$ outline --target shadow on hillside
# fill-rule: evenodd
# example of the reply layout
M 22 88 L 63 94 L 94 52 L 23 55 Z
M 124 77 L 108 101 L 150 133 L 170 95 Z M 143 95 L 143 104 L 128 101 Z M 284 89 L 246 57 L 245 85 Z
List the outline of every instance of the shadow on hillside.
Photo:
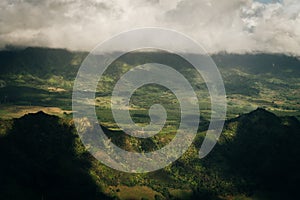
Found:
M 74 134 L 73 128 L 62 122 L 58 117 L 48 115 L 41 112 L 34 114 L 30 114 L 18 119 L 14 119 L 12 128 L 5 135 L 0 138 L 0 155 L 1 159 L 0 172 L 0 199 L 58 199 L 108 199 L 101 192 L 101 188 L 99 188 L 89 173 L 89 169 L 91 166 L 91 160 L 90 155 L 84 152 L 84 148 L 79 141 L 76 134 Z
M 299 170 L 300 158 L 300 136 L 299 132 L 300 128 L 300 123 L 295 117 L 279 117 L 263 109 L 258 109 L 250 113 L 243 115 L 238 118 L 228 121 L 225 126 L 225 131 L 220 139 L 219 143 L 210 155 L 204 161 L 206 167 L 219 172 L 222 176 L 233 181 L 238 192 L 243 192 L 249 195 L 258 192 L 264 192 L 272 195 L 272 199 L 282 199 L 293 198 L 298 195 L 298 185 L 300 181 L 300 174 Z M 236 133 L 234 136 L 226 135 L 230 130 Z

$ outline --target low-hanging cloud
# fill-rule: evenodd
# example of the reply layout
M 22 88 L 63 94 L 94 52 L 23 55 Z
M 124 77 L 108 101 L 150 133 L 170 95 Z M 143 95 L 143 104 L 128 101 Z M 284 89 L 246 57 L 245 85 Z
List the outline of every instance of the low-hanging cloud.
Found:
M 296 0 L 232 0 L 228 1 L 210 0 L 115 0 L 108 1 L 102 0 L 88 0 L 84 1 L 78 0 L 1 0 L 0 5 L 0 47 L 4 48 L 6 44 L 25 46 L 42 46 L 64 48 L 75 50 L 90 50 L 101 42 L 120 32 L 136 28 L 153 26 L 173 29 L 186 34 L 198 41 L 207 51 L 212 52 L 226 51 L 239 53 L 257 51 L 284 53 L 300 55 L 300 2 Z

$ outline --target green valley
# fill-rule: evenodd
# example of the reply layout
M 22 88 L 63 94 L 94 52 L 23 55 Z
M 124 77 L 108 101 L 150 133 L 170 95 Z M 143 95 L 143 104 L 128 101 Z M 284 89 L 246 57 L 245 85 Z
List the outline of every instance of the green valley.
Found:
M 167 88 L 154 84 L 149 84 L 134 91 L 129 104 L 129 111 L 133 121 L 141 127 L 150 123 L 148 111 L 151 105 L 159 103 L 164 106 L 168 114 L 166 123 L 160 133 L 152 137 L 144 139 L 132 137 L 124 133 L 115 122 L 111 109 L 111 94 L 114 86 L 120 77 L 134 67 L 151 62 L 155 62 L 171 66 L 187 78 L 191 84 L 199 100 L 200 122 L 196 138 L 185 154 L 172 164 L 160 170 L 148 173 L 125 173 L 109 168 L 95 159 L 83 146 L 76 131 L 72 117 L 72 92 L 74 80 L 78 70 L 87 53 L 56 49 L 29 47 L 29 48 L 0 51 L 0 154 L 2 161 L 0 165 L 0 199 L 161 199 L 196 199 L 241 200 L 295 199 L 298 195 L 297 187 L 300 180 L 299 166 L 300 162 L 300 60 L 296 57 L 280 54 L 235 54 L 221 53 L 211 55 L 223 78 L 227 96 L 227 113 L 225 125 L 221 136 L 212 152 L 205 158 L 199 159 L 198 152 L 205 136 L 210 121 L 211 109 L 210 97 L 204 80 L 187 61 L 180 57 L 164 51 L 136 51 L 125 54 L 111 64 L 99 81 L 95 98 L 96 111 L 99 122 L 107 136 L 115 144 L 121 148 L 133 152 L 149 152 L 159 149 L 172 140 L 176 132 L 180 118 L 180 105 L 174 94 Z

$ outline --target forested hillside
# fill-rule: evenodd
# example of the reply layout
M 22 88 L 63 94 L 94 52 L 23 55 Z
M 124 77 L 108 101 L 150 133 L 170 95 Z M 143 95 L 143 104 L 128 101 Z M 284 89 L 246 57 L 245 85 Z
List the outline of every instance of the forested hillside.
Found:
M 218 199 L 223 198 L 227 199 L 231 196 L 238 196 L 242 199 L 248 196 L 261 196 L 265 199 L 289 199 L 297 194 L 297 184 L 300 180 L 300 174 L 298 168 L 300 161 L 300 137 L 299 133 L 300 127 L 299 121 L 293 117 L 278 117 L 263 109 L 258 109 L 250 113 L 227 121 L 221 137 L 217 145 L 208 157 L 201 160 L 198 157 L 198 151 L 204 136 L 205 132 L 200 132 L 190 149 L 177 161 L 164 169 L 146 174 L 129 174 L 116 171 L 109 168 L 96 161 L 83 147 L 74 129 L 72 121 L 45 114 L 41 112 L 27 115 L 18 119 L 8 120 L 1 120 L 0 154 L 2 161 L 0 167 L 0 199 L 18 199 L 22 198 L 33 199 L 101 199 L 111 197 L 121 198 L 131 194 L 133 199 L 135 194 L 127 191 L 145 190 L 145 198 L 167 199 L 190 198 Z M 114 132 L 104 128 L 106 134 L 122 148 L 128 148 L 131 139 L 122 132 Z M 146 148 L 150 148 L 155 142 L 153 137 L 147 144 L 139 141 Z

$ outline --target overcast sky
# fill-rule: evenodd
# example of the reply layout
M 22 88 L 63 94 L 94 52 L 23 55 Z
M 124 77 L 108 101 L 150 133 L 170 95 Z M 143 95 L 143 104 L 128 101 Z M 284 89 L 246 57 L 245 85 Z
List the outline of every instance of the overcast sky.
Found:
M 152 26 L 167 28 L 179 31 L 193 38 L 211 53 L 221 51 L 242 53 L 246 51 L 258 51 L 300 54 L 300 0 L 294 0 L 60 0 L 0 0 L 0 48 L 8 44 L 26 46 L 41 46 L 65 48 L 76 50 L 90 50 L 99 43 L 118 33 L 135 28 Z

